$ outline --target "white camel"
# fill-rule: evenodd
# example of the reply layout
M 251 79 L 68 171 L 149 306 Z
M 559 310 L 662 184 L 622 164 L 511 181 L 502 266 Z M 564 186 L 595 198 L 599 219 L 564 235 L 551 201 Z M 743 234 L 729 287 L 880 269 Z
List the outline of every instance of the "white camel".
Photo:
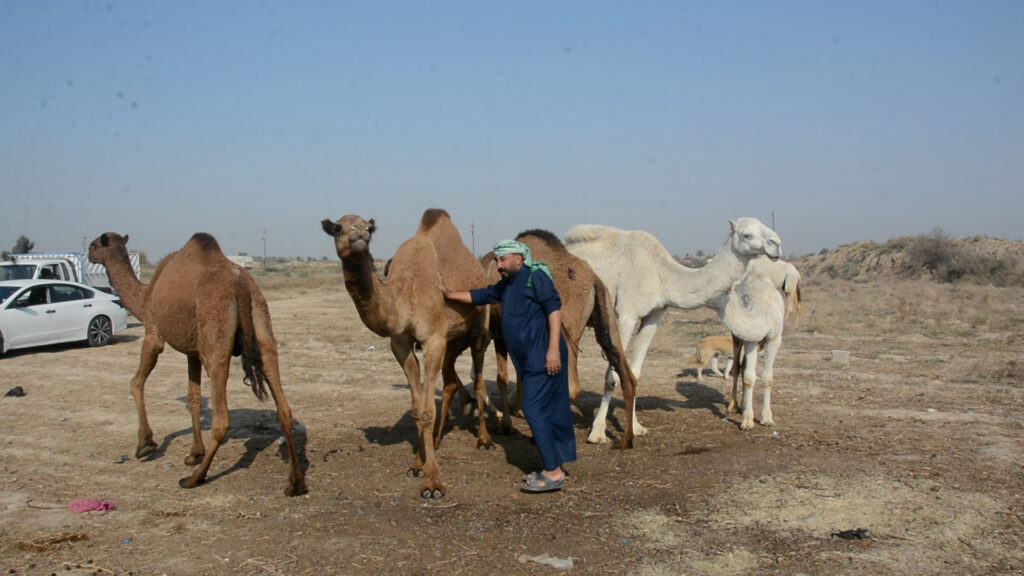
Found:
M 802 314 L 801 291 L 800 287 L 801 277 L 800 273 L 792 263 L 781 259 L 773 260 L 767 257 L 758 257 L 750 261 L 750 271 L 764 273 L 775 287 L 783 292 L 785 296 L 785 319 L 787 320 L 794 314 L 797 323 Z
M 756 379 L 757 352 L 760 345 L 764 346 L 764 366 L 762 371 L 763 391 L 763 402 L 760 423 L 766 426 L 775 426 L 770 405 L 774 361 L 781 346 L 785 311 L 785 301 L 771 278 L 753 268 L 723 297 L 719 315 L 723 323 L 732 332 L 734 357 L 733 372 L 733 385 L 727 411 L 732 412 L 742 411 L 741 430 L 753 429 L 753 389 Z M 737 379 L 741 369 L 743 373 L 743 398 L 741 406 L 737 406 Z
M 741 218 L 729 221 L 730 233 L 726 241 L 707 265 L 696 270 L 677 263 L 653 235 L 643 231 L 628 231 L 600 225 L 578 225 L 568 231 L 563 240 L 569 251 L 587 261 L 612 294 L 623 346 L 627 346 L 638 323 L 640 328 L 635 337 L 630 365 L 638 380 L 650 344 L 668 307 L 694 309 L 706 306 L 718 309 L 723 297 L 744 274 L 748 262 L 761 254 L 775 259 L 781 256 L 781 241 L 776 233 L 755 218 Z M 606 417 L 617 378 L 612 371 L 608 371 L 601 405 L 595 418 L 587 441 L 591 443 L 606 443 Z M 633 411 L 634 435 L 646 434 Z

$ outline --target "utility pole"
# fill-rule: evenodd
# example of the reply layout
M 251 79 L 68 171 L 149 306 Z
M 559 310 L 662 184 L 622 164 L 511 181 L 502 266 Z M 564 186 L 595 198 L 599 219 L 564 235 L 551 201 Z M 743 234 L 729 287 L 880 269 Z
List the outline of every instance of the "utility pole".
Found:
M 263 228 L 262 232 L 263 252 L 263 271 L 265 275 L 267 272 L 267 257 L 266 242 L 266 238 L 267 230 Z

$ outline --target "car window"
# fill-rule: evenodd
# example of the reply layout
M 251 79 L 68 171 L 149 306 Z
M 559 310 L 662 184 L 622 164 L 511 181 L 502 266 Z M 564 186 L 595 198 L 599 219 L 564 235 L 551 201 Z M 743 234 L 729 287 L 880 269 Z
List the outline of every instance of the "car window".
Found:
M 34 306 L 46 304 L 48 303 L 47 294 L 48 290 L 46 285 L 37 286 L 25 291 L 16 301 L 14 305 L 21 306 Z
M 0 280 L 16 280 L 31 279 L 35 271 L 35 265 L 19 264 L 21 265 L 10 265 L 0 266 Z
M 4 302 L 19 289 L 15 287 L 0 287 L 0 303 Z
M 50 286 L 50 300 L 55 303 L 60 302 L 66 302 L 91 298 L 93 294 L 86 290 L 75 286 L 58 284 Z

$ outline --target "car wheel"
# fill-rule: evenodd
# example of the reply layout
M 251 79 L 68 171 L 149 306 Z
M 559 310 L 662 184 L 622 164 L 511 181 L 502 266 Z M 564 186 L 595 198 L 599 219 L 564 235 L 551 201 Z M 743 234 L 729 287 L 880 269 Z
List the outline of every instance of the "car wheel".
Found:
M 90 346 L 102 346 L 108 344 L 112 338 L 112 324 L 109 318 L 105 316 L 98 316 L 92 319 L 88 327 L 87 338 Z

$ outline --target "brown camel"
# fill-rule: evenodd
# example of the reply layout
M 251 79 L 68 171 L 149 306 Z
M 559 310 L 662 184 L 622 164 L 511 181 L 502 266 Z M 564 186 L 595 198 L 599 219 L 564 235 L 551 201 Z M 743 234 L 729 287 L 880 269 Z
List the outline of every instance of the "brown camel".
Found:
M 464 389 L 454 367 L 458 355 L 467 348 L 471 349 L 475 376 L 474 381 L 479 417 L 478 448 L 494 446 L 485 424 L 486 395 L 482 373 L 483 358 L 490 340 L 486 325 L 487 312 L 469 305 L 445 301 L 438 285 L 438 277 L 453 286 L 481 287 L 486 284 L 485 271 L 462 241 L 447 212 L 440 209 L 427 209 L 423 215 L 416 234 L 400 245 L 391 261 L 385 281 L 375 273 L 369 246 L 376 222 L 348 214 L 335 222 L 322 220 L 323 231 L 334 238 L 336 251 L 342 262 L 345 285 L 364 324 L 377 335 L 390 337 L 392 352 L 405 373 L 411 393 L 413 417 L 417 424 L 419 448 L 408 474 L 424 478 L 420 494 L 425 498 L 442 498 L 445 492 L 434 452 L 439 445 L 447 413 L 454 393 Z M 443 380 L 442 406 L 435 433 L 435 408 L 433 395 L 439 371 Z M 424 372 L 421 380 L 420 364 L 413 349 L 418 345 L 422 348 Z
M 637 381 L 630 368 L 623 349 L 614 312 L 614 305 L 605 286 L 585 261 L 572 255 L 555 235 L 548 231 L 535 229 L 522 232 L 515 238 L 529 247 L 533 258 L 548 265 L 552 273 L 554 283 L 562 302 L 562 326 L 569 350 L 569 375 L 570 399 L 574 401 L 581 391 L 577 369 L 580 340 L 587 325 L 594 328 L 595 336 L 600 347 L 611 366 L 620 376 L 626 409 L 626 423 L 623 435 L 616 448 L 632 448 L 633 434 L 633 407 Z M 497 383 L 502 396 L 503 410 L 501 425 L 506 432 L 511 429 L 507 391 L 508 381 L 507 351 L 500 331 L 500 306 L 492 306 L 490 324 L 497 364 Z M 481 263 L 487 265 L 488 280 L 495 283 L 498 278 L 492 255 L 488 254 L 481 258 Z M 522 395 L 520 378 L 513 409 L 518 413 Z
M 213 458 L 229 427 L 226 390 L 231 355 L 241 355 L 244 379 L 259 399 L 265 399 L 268 385 L 277 409 L 277 417 L 286 441 L 290 464 L 289 484 L 284 493 L 291 496 L 307 493 L 304 476 L 295 452 L 292 434 L 292 415 L 280 382 L 277 347 L 266 300 L 250 275 L 223 255 L 215 239 L 210 234 L 196 233 L 180 250 L 169 255 L 160 262 L 149 284 L 140 283 L 132 271 L 126 246 L 128 236 L 105 232 L 89 245 L 89 261 L 105 265 L 111 284 L 128 310 L 145 325 L 139 368 L 130 382 L 139 422 L 136 458 L 147 457 L 157 448 L 144 406 L 144 385 L 166 343 L 187 356 L 189 381 L 187 398 L 192 419 L 193 439 L 186 465 L 199 464 L 193 474 L 180 480 L 179 486 L 192 488 L 204 482 Z M 211 380 L 210 395 L 213 411 L 210 450 L 205 450 L 200 431 L 201 375 L 203 367 Z

